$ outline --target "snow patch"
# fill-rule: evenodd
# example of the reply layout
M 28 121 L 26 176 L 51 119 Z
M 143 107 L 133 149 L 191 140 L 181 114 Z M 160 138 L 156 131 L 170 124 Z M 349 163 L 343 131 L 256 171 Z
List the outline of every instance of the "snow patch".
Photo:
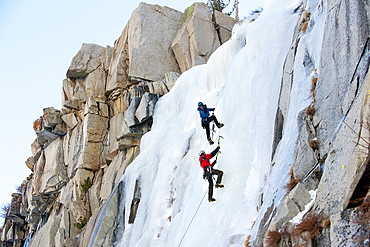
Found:
M 309 191 L 311 201 L 305 205 L 305 209 L 301 212 L 299 213 L 291 220 L 289 221 L 295 224 L 299 224 L 302 220 L 303 216 L 310 210 L 316 198 L 316 190 L 314 191 L 313 190 Z

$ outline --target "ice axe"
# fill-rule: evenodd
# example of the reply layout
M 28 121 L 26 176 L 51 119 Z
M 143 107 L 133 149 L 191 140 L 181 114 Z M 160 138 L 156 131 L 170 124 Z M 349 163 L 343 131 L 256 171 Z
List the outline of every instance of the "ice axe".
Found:
M 219 135 L 218 140 L 218 147 L 220 147 L 220 140 L 221 138 L 224 139 L 221 135 Z M 216 155 L 215 163 L 216 161 L 217 163 L 218 154 L 222 152 L 218 151 Z

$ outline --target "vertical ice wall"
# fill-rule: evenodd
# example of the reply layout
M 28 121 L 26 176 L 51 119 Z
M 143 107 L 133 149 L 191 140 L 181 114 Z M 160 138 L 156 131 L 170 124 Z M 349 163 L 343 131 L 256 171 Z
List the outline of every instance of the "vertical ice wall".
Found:
M 270 171 L 274 124 L 281 85 L 284 62 L 290 48 L 298 15 L 295 11 L 300 1 L 286 1 L 280 0 L 269 3 L 258 19 L 250 24 L 248 19 L 239 24 L 232 39 L 220 47 L 211 57 L 207 64 L 195 67 L 182 75 L 170 93 L 160 99 L 156 107 L 152 131 L 143 137 L 140 154 L 130 166 L 122 178 L 124 184 L 125 222 L 124 232 L 118 246 L 230 246 L 243 244 L 258 217 L 261 192 L 270 193 L 265 199 L 278 201 L 287 178 L 286 167 L 291 165 L 294 149 L 294 141 L 297 137 L 297 128 L 295 120 L 299 112 L 309 104 L 309 89 L 305 82 L 307 75 L 302 71 L 302 77 L 295 80 L 299 83 L 293 85 L 294 96 L 291 100 L 289 127 L 285 130 L 281 145 L 286 146 L 283 153 L 279 148 L 274 169 Z M 210 107 L 216 107 L 215 115 L 226 125 L 216 134 L 223 136 L 217 168 L 224 171 L 224 189 L 216 189 L 213 196 L 218 200 L 214 203 L 206 202 L 207 182 L 202 179 L 202 171 L 198 163 L 198 151 L 204 149 L 210 153 L 217 145 L 209 146 L 206 140 L 205 132 L 200 126 L 200 120 L 196 108 L 199 101 L 206 103 Z M 140 186 L 141 198 L 134 224 L 128 224 L 131 203 L 134 196 L 136 183 Z M 297 62 L 296 70 L 304 70 Z M 278 171 L 284 167 L 284 174 Z

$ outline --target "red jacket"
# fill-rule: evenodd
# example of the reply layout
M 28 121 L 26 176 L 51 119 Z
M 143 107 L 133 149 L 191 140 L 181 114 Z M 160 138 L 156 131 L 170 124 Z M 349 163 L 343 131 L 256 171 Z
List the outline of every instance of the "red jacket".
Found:
M 213 166 L 214 164 L 213 162 L 211 165 L 210 160 L 210 159 L 214 157 L 218 152 L 220 148 L 221 147 L 217 147 L 217 148 L 210 153 L 211 154 L 206 154 L 199 157 L 200 166 L 204 169 L 207 166 Z
M 212 157 L 212 155 L 210 154 L 206 154 L 199 157 L 200 166 L 204 169 L 207 166 L 211 166 L 210 160 Z

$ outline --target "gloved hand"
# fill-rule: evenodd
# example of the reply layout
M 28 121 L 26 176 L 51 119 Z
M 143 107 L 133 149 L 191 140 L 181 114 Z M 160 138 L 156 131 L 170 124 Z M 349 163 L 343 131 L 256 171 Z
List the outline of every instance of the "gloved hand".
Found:
M 214 111 L 216 109 L 214 108 L 209 108 L 209 111 Z

